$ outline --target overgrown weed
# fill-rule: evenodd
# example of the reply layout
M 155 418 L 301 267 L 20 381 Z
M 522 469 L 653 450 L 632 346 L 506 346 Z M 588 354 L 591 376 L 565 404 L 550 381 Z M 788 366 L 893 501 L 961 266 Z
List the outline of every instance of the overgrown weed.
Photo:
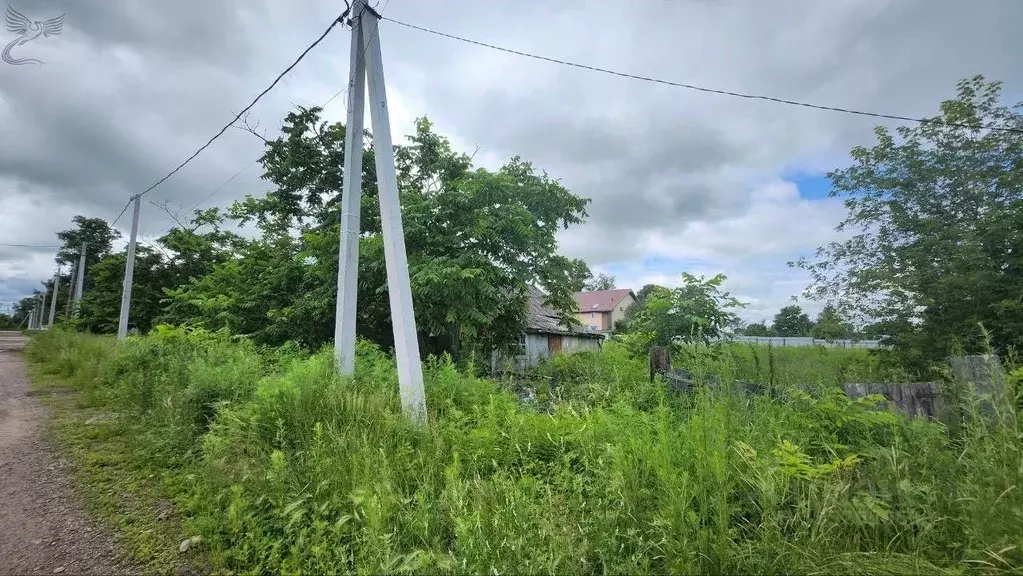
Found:
M 540 371 L 538 403 L 528 406 L 503 385 L 459 371 L 448 358 L 430 359 L 425 370 L 430 425 L 416 428 L 401 415 L 392 358 L 360 341 L 355 379 L 337 375 L 329 349 L 306 357 L 297 351 L 271 357 L 223 334 L 164 328 L 116 346 L 104 338 L 54 331 L 34 338 L 28 354 L 42 367 L 89 391 L 95 402 L 120 414 L 147 464 L 192 479 L 174 485 L 187 530 L 200 535 L 217 569 L 251 572 L 366 573 L 798 573 L 845 572 L 892 574 L 1018 571 L 1023 562 L 1023 505 L 1020 442 L 1015 425 L 969 420 L 955 442 L 941 424 L 904 418 L 885 411 L 879 397 L 851 400 L 834 387 L 839 374 L 868 377 L 877 366 L 859 356 L 800 351 L 810 365 L 801 368 L 781 354 L 771 360 L 748 348 L 683 349 L 674 357 L 700 382 L 691 395 L 673 395 L 659 378 L 651 384 L 645 363 L 613 343 L 598 353 L 558 357 Z M 779 388 L 813 376 L 817 392 L 739 396 L 705 383 L 762 379 L 772 363 Z

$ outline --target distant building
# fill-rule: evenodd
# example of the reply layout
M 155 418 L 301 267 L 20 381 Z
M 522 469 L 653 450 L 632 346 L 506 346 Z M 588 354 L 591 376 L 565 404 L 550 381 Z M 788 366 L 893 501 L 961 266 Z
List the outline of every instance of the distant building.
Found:
M 589 329 L 585 326 L 564 326 L 557 311 L 544 305 L 545 293 L 533 288 L 530 294 L 525 328 L 519 339 L 518 345 L 503 351 L 496 350 L 492 353 L 491 366 L 493 372 L 521 372 L 538 364 L 541 360 L 559 353 L 570 353 L 586 350 L 599 350 L 604 337 L 601 333 Z
M 612 290 L 579 292 L 574 295 L 578 309 L 578 319 L 583 325 L 604 334 L 610 333 L 616 322 L 624 318 L 626 309 L 636 303 L 636 297 L 631 289 L 616 289 Z

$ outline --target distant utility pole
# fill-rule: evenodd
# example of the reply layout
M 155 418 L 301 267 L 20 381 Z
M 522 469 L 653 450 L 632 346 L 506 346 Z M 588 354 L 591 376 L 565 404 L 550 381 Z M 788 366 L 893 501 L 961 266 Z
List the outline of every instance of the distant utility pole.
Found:
M 31 319 L 32 319 L 32 329 L 37 330 L 41 328 L 42 320 L 45 304 L 45 294 L 39 294 L 34 298 L 35 302 L 35 306 L 33 307 Z
M 47 291 L 44 290 L 44 292 L 38 296 L 39 304 L 39 312 L 36 319 L 37 323 L 37 329 L 41 329 L 45 328 L 44 320 L 46 316 L 46 297 Z
M 127 335 L 131 295 L 132 289 L 133 275 L 140 210 L 140 195 L 134 196 L 133 217 L 124 275 L 120 313 L 117 338 L 121 340 L 125 339 Z
M 82 297 L 84 285 L 84 278 L 86 267 L 87 243 L 83 242 L 80 249 L 80 257 L 77 267 L 74 293 L 73 316 L 77 318 L 80 311 L 80 302 Z
M 350 60 L 352 83 L 348 88 L 350 101 L 346 130 L 346 149 L 341 209 L 338 285 L 335 334 L 335 355 L 339 371 L 349 375 L 354 371 L 355 329 L 361 199 L 363 117 L 367 75 L 387 280 L 401 400 L 404 411 L 416 423 L 426 423 L 426 407 L 420 355 L 414 314 L 390 129 L 378 25 L 381 16 L 363 0 L 354 0 L 351 12 L 353 21 Z
M 55 321 L 56 310 L 60 279 L 60 268 L 58 267 L 54 277 L 48 322 L 48 326 L 52 328 Z
M 64 316 L 65 320 L 71 318 L 70 313 L 72 305 L 75 286 L 75 276 L 77 268 L 77 263 L 73 263 L 69 276 L 68 296 L 66 299 Z

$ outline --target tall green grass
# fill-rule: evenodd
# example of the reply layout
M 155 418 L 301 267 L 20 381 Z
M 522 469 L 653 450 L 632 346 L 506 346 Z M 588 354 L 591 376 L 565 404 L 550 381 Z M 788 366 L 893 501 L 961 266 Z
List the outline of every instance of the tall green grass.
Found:
M 792 382 L 817 374 L 818 392 L 745 397 L 698 387 L 692 396 L 673 396 L 660 381 L 650 383 L 645 363 L 612 343 L 599 353 L 559 357 L 541 371 L 540 402 L 529 405 L 504 386 L 459 370 L 447 359 L 433 359 L 424 366 L 430 424 L 416 428 L 401 415 L 393 360 L 372 345 L 359 344 L 355 379 L 336 375 L 329 350 L 305 358 L 295 353 L 266 354 L 241 341 L 200 331 L 164 329 L 117 345 L 101 338 L 50 330 L 34 338 L 27 353 L 39 366 L 87 390 L 90 401 L 120 413 L 122 424 L 150 460 L 183 477 L 176 500 L 220 569 L 250 572 L 327 573 L 873 573 L 896 574 L 1018 571 L 1023 562 L 1023 505 L 1020 436 L 1013 418 L 996 424 L 970 423 L 955 437 L 937 423 L 905 419 L 880 409 L 877 397 L 852 401 L 831 386 L 837 366 L 861 365 L 820 353 L 820 363 L 789 372 Z M 757 361 L 741 350 L 676 354 L 675 364 L 724 380 L 754 379 Z

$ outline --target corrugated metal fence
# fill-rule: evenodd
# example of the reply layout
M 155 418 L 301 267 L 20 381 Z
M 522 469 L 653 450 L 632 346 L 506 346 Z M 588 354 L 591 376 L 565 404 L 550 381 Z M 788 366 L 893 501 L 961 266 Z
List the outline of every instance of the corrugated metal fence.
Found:
M 832 348 L 855 348 L 874 349 L 883 347 L 879 340 L 855 340 L 847 339 L 831 340 L 817 339 L 810 337 L 769 337 L 747 336 L 732 336 L 724 339 L 729 341 L 752 343 L 775 346 L 790 347 L 822 346 Z

